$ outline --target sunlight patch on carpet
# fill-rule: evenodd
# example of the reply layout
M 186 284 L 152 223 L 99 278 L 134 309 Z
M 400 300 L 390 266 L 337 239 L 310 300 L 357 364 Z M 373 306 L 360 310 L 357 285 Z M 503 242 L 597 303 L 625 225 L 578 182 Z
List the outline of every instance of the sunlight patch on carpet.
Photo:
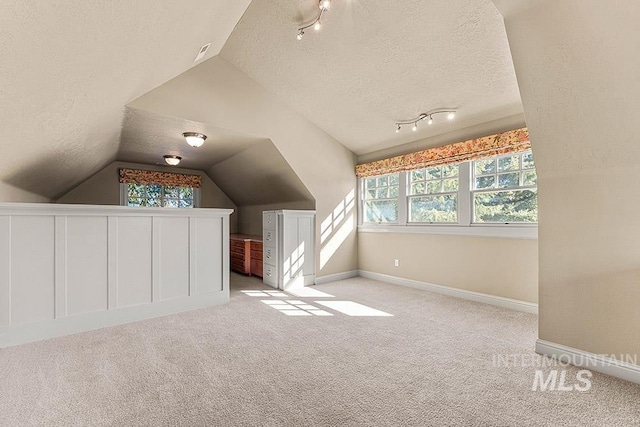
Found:
M 333 316 L 333 314 L 302 301 L 294 300 L 283 301 L 281 300 L 260 300 L 262 302 L 270 307 L 275 309 L 288 316 Z
M 285 291 L 297 297 L 306 298 L 304 297 L 311 298 L 334 298 L 334 296 L 318 290 L 314 289 L 310 287 L 301 287 L 297 288 L 290 288 Z
M 242 293 L 248 296 L 255 297 L 273 297 L 284 298 L 288 297 L 288 295 L 280 291 L 260 290 L 243 290 Z
M 352 317 L 391 317 L 394 315 L 351 301 L 313 301 L 316 303 Z

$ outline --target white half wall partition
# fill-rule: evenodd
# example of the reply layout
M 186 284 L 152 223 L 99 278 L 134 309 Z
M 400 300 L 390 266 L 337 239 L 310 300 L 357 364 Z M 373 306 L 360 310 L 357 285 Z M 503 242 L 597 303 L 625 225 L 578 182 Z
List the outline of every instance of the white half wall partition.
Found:
M 229 219 L 232 209 L 165 209 L 101 206 L 0 203 L 0 348 L 228 302 L 229 298 Z

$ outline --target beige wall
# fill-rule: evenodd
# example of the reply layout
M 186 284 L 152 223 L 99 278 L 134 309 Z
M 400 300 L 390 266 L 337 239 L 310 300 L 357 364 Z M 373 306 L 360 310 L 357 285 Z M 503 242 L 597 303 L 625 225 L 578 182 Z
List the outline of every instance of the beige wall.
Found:
M 640 2 L 604 2 L 597 0 L 542 0 L 522 2 L 495 0 L 496 4 L 503 13 L 528 125 L 539 179 L 540 322 L 539 335 L 541 339 L 595 353 L 640 355 L 640 237 L 638 217 L 640 202 L 638 195 L 640 147 L 637 134 L 637 117 L 640 110 L 640 42 L 637 31 L 640 20 Z
M 191 120 L 270 139 L 316 200 L 317 220 L 316 275 L 321 276 L 357 269 L 356 216 L 349 216 L 351 232 L 340 237 L 340 241 L 330 240 L 335 247 L 326 263 L 319 262 L 322 246 L 320 235 L 320 226 L 356 187 L 356 180 L 354 172 L 355 155 L 326 133 L 263 88 L 239 70 L 219 56 L 207 61 L 132 102 L 130 107 Z
M 121 162 L 114 162 L 104 168 L 61 197 L 57 199 L 55 203 L 105 205 L 120 205 L 120 188 L 118 170 L 122 168 L 129 168 L 167 172 L 167 167 Z M 230 208 L 236 210 L 230 217 L 230 232 L 237 232 L 237 225 L 238 217 L 236 205 L 226 196 L 208 176 L 201 171 L 178 168 L 171 168 L 170 172 L 193 174 L 202 176 L 201 199 L 201 208 Z
M 446 286 L 534 303 L 538 301 L 538 249 L 536 240 L 405 233 L 358 232 L 358 253 L 359 269 L 417 281 Z M 399 259 L 399 267 L 394 266 L 394 259 Z
M 283 209 L 302 210 L 315 210 L 315 203 L 311 201 L 300 201 L 298 202 L 291 202 L 268 204 L 260 205 L 242 206 L 238 207 L 238 229 L 240 233 L 256 235 L 262 235 L 262 212 L 266 210 L 279 210 Z
M 51 201 L 46 197 L 29 192 L 18 188 L 9 184 L 0 181 L 0 202 L 11 202 L 34 203 L 47 203 Z

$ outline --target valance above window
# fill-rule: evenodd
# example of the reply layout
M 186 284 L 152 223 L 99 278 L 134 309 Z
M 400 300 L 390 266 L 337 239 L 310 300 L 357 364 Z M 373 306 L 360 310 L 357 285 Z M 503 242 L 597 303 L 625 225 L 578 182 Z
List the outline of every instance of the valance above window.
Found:
M 119 169 L 119 183 L 131 183 L 149 185 L 156 184 L 154 185 L 171 186 L 201 188 L 201 176 L 153 171 L 129 169 Z
M 503 154 L 524 151 L 530 149 L 529 135 L 527 127 L 506 132 L 420 151 L 373 162 L 356 165 L 356 172 L 357 178 L 382 175 L 404 171 L 420 169 L 428 167 L 450 164 Z

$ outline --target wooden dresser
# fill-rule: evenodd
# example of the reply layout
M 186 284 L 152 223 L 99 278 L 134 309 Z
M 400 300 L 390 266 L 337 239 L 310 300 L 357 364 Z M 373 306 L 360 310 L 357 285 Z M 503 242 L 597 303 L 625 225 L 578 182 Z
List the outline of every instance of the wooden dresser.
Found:
M 241 234 L 230 234 L 230 263 L 231 269 L 240 273 L 249 275 L 263 276 L 263 245 L 261 236 L 257 236 Z

